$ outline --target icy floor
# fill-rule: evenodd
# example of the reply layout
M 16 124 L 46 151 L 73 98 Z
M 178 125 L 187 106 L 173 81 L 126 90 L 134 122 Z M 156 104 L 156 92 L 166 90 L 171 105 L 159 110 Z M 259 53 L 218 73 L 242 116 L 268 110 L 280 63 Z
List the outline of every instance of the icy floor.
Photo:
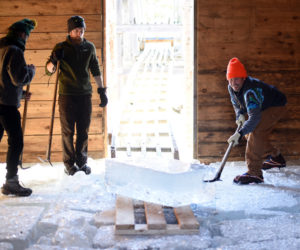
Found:
M 38 164 L 27 170 L 19 170 L 20 179 L 24 185 L 33 189 L 32 196 L 24 198 L 9 197 L 0 195 L 0 249 L 41 249 L 45 250 L 64 249 L 174 249 L 182 250 L 186 249 L 279 249 L 300 250 L 300 164 L 290 164 L 287 168 L 280 170 L 271 170 L 264 172 L 265 184 L 241 186 L 232 184 L 232 179 L 238 174 L 245 173 L 246 169 L 244 162 L 227 163 L 222 175 L 222 181 L 206 184 L 204 192 L 210 192 L 211 199 L 199 204 L 193 202 L 191 206 L 200 223 L 200 229 L 198 235 L 164 236 L 115 236 L 113 225 L 109 222 L 99 222 L 98 217 L 103 213 L 113 215 L 115 203 L 115 195 L 108 192 L 105 183 L 105 169 L 104 160 L 95 160 L 89 159 L 89 164 L 92 168 L 92 174 L 88 176 L 81 172 L 72 177 L 66 176 L 63 172 L 63 167 L 61 163 L 54 164 L 54 167 Z M 219 166 L 219 163 L 207 165 L 208 178 L 212 177 Z M 4 183 L 5 165 L 0 163 L 0 184 Z M 192 196 L 199 196 L 204 195 L 201 189 Z

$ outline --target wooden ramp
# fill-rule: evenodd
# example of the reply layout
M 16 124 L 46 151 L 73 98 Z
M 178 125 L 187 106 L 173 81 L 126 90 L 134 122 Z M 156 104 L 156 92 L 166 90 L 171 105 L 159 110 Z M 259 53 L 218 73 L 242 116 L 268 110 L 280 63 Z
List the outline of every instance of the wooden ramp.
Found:
M 190 206 L 177 207 L 177 208 L 163 206 L 156 204 L 133 200 L 129 198 L 121 196 L 117 196 L 116 202 L 115 221 L 115 234 L 120 235 L 147 235 L 164 234 L 168 235 L 183 234 L 199 234 L 199 224 L 192 211 Z
M 173 53 L 171 47 L 166 47 L 161 47 L 146 49 L 140 56 L 128 75 L 126 91 L 122 92 L 118 106 L 118 113 L 114 113 L 115 119 L 109 141 L 111 154 L 112 158 L 121 156 L 146 155 L 150 155 L 154 154 L 159 155 L 174 155 L 174 159 L 179 159 L 179 154 L 172 126 L 172 111 L 170 103 L 171 99 L 170 92 L 172 88 L 173 70 Z

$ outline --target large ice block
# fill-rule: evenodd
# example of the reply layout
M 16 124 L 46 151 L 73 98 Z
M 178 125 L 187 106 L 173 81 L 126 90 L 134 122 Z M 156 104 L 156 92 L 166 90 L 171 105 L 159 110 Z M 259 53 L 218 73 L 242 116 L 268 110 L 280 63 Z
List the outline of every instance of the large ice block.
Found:
M 212 183 L 206 183 L 202 181 L 211 169 L 204 165 L 184 162 L 179 160 L 168 159 L 157 157 L 142 157 L 140 158 L 114 159 L 106 159 L 105 164 L 106 168 L 105 177 L 108 191 L 114 193 L 136 199 L 160 204 L 173 207 L 191 204 L 192 203 L 204 203 L 210 201 L 214 198 L 215 190 L 215 185 Z

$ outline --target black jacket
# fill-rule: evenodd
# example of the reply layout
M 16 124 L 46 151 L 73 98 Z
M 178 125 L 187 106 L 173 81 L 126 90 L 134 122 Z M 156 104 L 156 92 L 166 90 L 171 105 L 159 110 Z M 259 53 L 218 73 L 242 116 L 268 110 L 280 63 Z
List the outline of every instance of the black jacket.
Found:
M 59 94 L 64 95 L 85 95 L 92 94 L 92 88 L 90 78 L 90 71 L 93 76 L 98 76 L 101 74 L 94 44 L 85 39 L 81 43 L 77 45 L 73 45 L 68 35 L 66 41 L 56 44 L 53 50 L 54 51 L 61 49 L 64 51 L 64 56 L 60 63 L 59 84 Z M 47 65 L 49 61 L 47 61 L 45 70 L 47 75 L 52 75 L 47 69 Z
M 23 41 L 13 37 L 7 36 L 0 40 L 0 104 L 19 107 L 22 96 L 23 86 L 29 84 L 34 77 L 35 71 L 26 65 L 24 55 L 25 45 Z

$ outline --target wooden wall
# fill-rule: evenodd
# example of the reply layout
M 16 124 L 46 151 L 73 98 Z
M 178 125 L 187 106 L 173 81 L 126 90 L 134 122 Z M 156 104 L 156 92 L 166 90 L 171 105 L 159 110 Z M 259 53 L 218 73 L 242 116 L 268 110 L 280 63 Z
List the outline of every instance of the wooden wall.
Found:
M 67 20 L 74 15 L 81 15 L 85 19 L 87 27 L 85 38 L 93 42 L 97 49 L 97 54 L 101 67 L 101 71 L 106 72 L 103 68 L 102 51 L 104 42 L 103 21 L 103 0 L 72 0 L 66 1 L 62 0 L 52 1 L 26 0 L 14 0 L 8 1 L 0 0 L 0 37 L 5 36 L 8 27 L 14 22 L 24 18 L 36 19 L 38 23 L 37 27 L 31 34 L 26 46 L 25 57 L 28 64 L 34 64 L 36 67 L 36 74 L 30 86 L 32 97 L 28 105 L 28 110 L 24 140 L 24 149 L 23 162 L 37 162 L 39 157 L 44 158 L 47 150 L 48 144 L 50 120 L 54 92 L 55 74 L 50 78 L 46 76 L 44 67 L 47 59 L 56 43 L 60 42 L 65 40 L 67 33 Z M 94 91 L 93 96 L 93 106 L 92 121 L 89 136 L 89 155 L 98 158 L 105 156 L 105 132 L 106 128 L 105 121 L 105 111 L 98 106 L 100 101 L 96 89 L 96 84 L 93 82 Z M 62 161 L 60 125 L 58 109 L 58 105 L 56 105 L 52 148 L 51 161 Z M 4 137 L 0 145 L 0 162 L 5 162 L 7 147 L 7 137 Z M 19 109 L 22 115 L 24 105 Z
M 220 161 L 228 145 L 226 141 L 236 128 L 235 117 L 227 89 L 227 82 L 225 77 L 227 64 L 231 58 L 236 56 L 244 63 L 249 75 L 260 79 L 268 83 L 276 86 L 285 93 L 288 99 L 288 118 L 278 125 L 271 138 L 274 143 L 281 148 L 282 153 L 288 160 L 300 159 L 300 31 L 300 0 L 255 0 L 251 1 L 229 0 L 222 1 L 216 0 L 197 0 L 195 4 L 195 32 L 196 50 L 195 75 L 197 90 L 197 122 L 196 126 L 197 134 L 196 157 L 205 162 Z M 244 160 L 245 142 L 233 150 L 229 160 Z

